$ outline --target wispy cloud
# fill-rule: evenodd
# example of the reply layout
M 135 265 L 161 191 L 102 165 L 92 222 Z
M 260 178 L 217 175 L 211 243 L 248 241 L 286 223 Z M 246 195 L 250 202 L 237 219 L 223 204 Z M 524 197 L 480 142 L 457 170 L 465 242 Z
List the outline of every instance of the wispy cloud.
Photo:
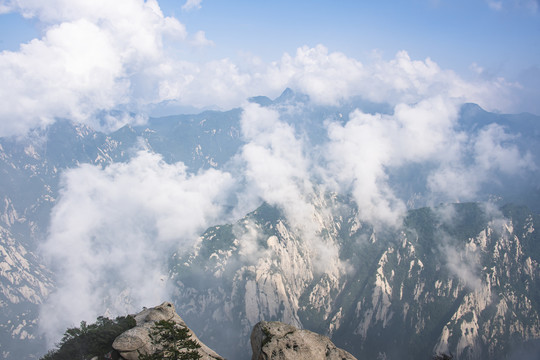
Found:
M 495 11 L 500 11 L 513 9 L 522 10 L 529 12 L 533 14 L 537 14 L 540 3 L 538 0 L 485 0 L 490 8 Z
M 440 251 L 443 253 L 446 260 L 446 265 L 449 271 L 455 276 L 468 288 L 472 290 L 480 290 L 482 283 L 480 274 L 481 274 L 478 264 L 480 264 L 480 254 L 475 250 L 467 248 L 462 248 L 453 243 L 451 239 L 443 237 Z
M 294 233 L 298 235 L 309 250 L 308 256 L 316 271 L 325 272 L 331 264 L 339 271 L 340 267 L 339 254 L 336 244 L 321 236 L 323 225 L 314 203 L 320 191 L 319 184 L 314 181 L 318 171 L 315 162 L 320 160 L 314 154 L 311 147 L 292 125 L 282 120 L 277 110 L 265 108 L 255 104 L 246 104 L 243 109 L 241 124 L 243 137 L 246 142 L 238 155 L 241 168 L 236 171 L 240 183 L 245 183 L 245 187 L 238 195 L 240 199 L 239 203 L 250 203 L 256 206 L 263 201 L 282 210 L 288 224 Z
M 182 7 L 183 10 L 188 11 L 189 11 L 202 8 L 201 7 L 201 4 L 202 0 L 187 0 L 185 4 Z
M 239 217 L 265 201 L 282 209 L 290 225 L 310 243 L 315 265 L 337 259 L 337 250 L 320 236 L 321 220 L 314 218 L 313 198 L 317 196 L 317 187 L 352 196 L 358 206 L 360 220 L 387 226 L 399 225 L 408 200 L 400 197 L 391 179 L 391 171 L 412 165 L 426 166 L 422 180 L 427 192 L 425 201 L 471 200 L 498 173 L 512 174 L 535 167 L 531 156 L 520 152 L 505 129 L 495 124 L 465 135 L 456 125 L 461 104 L 472 101 L 488 109 L 508 110 L 513 104 L 512 91 L 517 85 L 500 78 L 483 76 L 483 68 L 473 65 L 480 78 L 468 81 L 430 59 L 414 59 L 404 50 L 389 59 L 376 58 L 369 64 L 321 45 L 300 47 L 292 54 L 286 53 L 271 63 L 252 56 L 242 66 L 227 58 L 198 62 L 178 57 L 178 51 L 168 52 L 168 41 L 176 41 L 188 47 L 213 45 L 203 30 L 190 34 L 176 18 L 164 16 L 156 1 L 122 0 L 115 1 L 57 0 L 46 1 L 20 0 L 0 3 L 0 12 L 18 11 L 25 16 L 38 19 L 44 27 L 42 37 L 22 45 L 19 51 L 0 52 L 0 99 L 10 106 L 0 106 L 0 136 L 26 134 L 30 129 L 49 125 L 61 117 L 111 130 L 127 122 L 140 121 L 141 117 L 105 118 L 105 125 L 96 118 L 96 112 L 115 109 L 139 112 L 156 103 L 169 100 L 185 106 L 230 108 L 242 105 L 241 130 L 244 143 L 230 167 L 235 171 L 208 170 L 189 175 L 182 163 L 167 164 L 157 155 L 142 151 L 126 164 L 114 164 L 104 168 L 82 165 L 63 174 L 62 191 L 51 220 L 50 233 L 42 248 L 44 256 L 57 268 L 58 286 L 42 308 L 41 324 L 53 340 L 67 328 L 83 319 L 91 320 L 108 309 L 115 315 L 164 300 L 170 291 L 163 275 L 170 252 L 190 246 L 203 229 L 223 219 L 225 205 L 236 204 L 231 213 Z M 244 103 L 252 95 L 276 96 L 289 87 L 310 97 L 306 106 L 337 105 L 356 97 L 390 106 L 393 112 L 369 114 L 357 109 L 339 120 L 328 119 L 321 142 L 316 149 L 299 129 L 282 119 L 283 110 Z M 474 289 L 478 283 L 474 252 L 467 253 L 449 243 L 443 248 L 449 255 L 448 268 Z M 245 232 L 236 234 L 241 241 L 240 252 L 245 257 L 263 256 L 257 245 L 259 234 L 251 223 Z M 538 1 L 524 0 L 514 3 L 536 13 Z M 201 8 L 201 0 L 187 0 L 181 9 L 188 11 Z M 508 4 L 504 1 L 488 0 L 487 5 L 500 12 Z M 303 108 L 292 105 L 288 110 L 302 114 Z
M 195 33 L 191 42 L 191 44 L 198 47 L 213 46 L 214 42 L 206 38 L 205 32 L 201 30 Z
M 458 156 L 441 163 L 438 169 L 429 175 L 427 185 L 433 196 L 440 193 L 445 200 L 461 201 L 474 200 L 481 187 L 491 182 L 497 181 L 497 174 L 520 174 L 524 171 L 535 169 L 536 165 L 530 153 L 521 153 L 515 144 L 507 141 L 515 137 L 510 135 L 500 125 L 492 124 L 482 129 L 476 134 L 469 135 L 462 139 L 461 143 L 455 143 Z
M 488 6 L 492 9 L 496 11 L 501 11 L 503 8 L 503 2 L 501 1 L 487 0 Z

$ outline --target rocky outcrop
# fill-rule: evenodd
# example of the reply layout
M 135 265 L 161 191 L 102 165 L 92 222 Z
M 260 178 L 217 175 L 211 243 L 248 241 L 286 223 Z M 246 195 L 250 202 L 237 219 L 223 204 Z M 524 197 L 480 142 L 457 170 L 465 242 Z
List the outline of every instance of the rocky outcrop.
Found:
M 251 344 L 253 352 L 252 360 L 356 360 L 356 358 L 346 351 L 338 348 L 326 337 L 307 330 L 300 330 L 293 326 L 278 322 L 272 322 L 260 321 L 253 329 L 251 336 Z M 143 311 L 135 315 L 136 326 L 126 331 L 117 337 L 112 345 L 115 350 L 119 352 L 122 359 L 129 360 L 137 360 L 140 354 L 151 354 L 157 350 L 149 336 L 155 323 L 162 320 L 172 321 L 188 329 L 192 339 L 202 346 L 198 350 L 202 360 L 225 360 L 198 339 L 196 335 L 190 330 L 182 319 L 176 312 L 174 305 L 169 302 L 165 302 L 160 305 Z
M 119 352 L 122 358 L 128 360 L 138 360 L 139 353 L 146 354 L 152 354 L 156 349 L 152 343 L 149 335 L 155 322 L 163 320 L 174 321 L 175 323 L 187 328 L 187 326 L 180 316 L 176 313 L 174 305 L 169 302 L 165 302 L 160 305 L 152 308 L 146 309 L 136 315 L 135 314 L 136 326 L 126 331 L 117 337 L 112 345 L 115 350 Z M 195 341 L 201 346 L 198 350 L 202 360 L 225 360 L 207 346 L 201 342 L 193 332 L 188 328 L 191 339 Z
M 253 352 L 252 360 L 356 360 L 356 358 L 346 351 L 336 347 L 327 337 L 317 334 L 307 330 L 300 330 L 293 326 L 278 322 L 272 322 L 260 321 L 253 329 L 251 336 L 251 344 Z

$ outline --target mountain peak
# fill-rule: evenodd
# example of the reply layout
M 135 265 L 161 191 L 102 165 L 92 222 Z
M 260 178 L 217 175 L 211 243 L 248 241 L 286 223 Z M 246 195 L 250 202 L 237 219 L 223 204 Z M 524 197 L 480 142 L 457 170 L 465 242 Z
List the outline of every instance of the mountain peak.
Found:
M 274 104 L 286 103 L 295 102 L 304 103 L 309 101 L 309 96 L 301 93 L 297 93 L 293 90 L 290 88 L 286 88 L 279 97 L 274 100 Z
M 287 87 L 278 98 L 275 99 L 275 101 L 282 100 L 286 100 L 293 99 L 295 95 L 295 93 L 291 88 Z
M 280 96 L 272 100 L 266 96 L 260 96 L 250 97 L 248 100 L 249 102 L 258 104 L 263 107 L 268 106 L 279 104 L 285 104 L 298 102 L 303 103 L 308 102 L 309 98 L 306 94 L 297 93 L 290 88 L 286 88 L 281 94 Z

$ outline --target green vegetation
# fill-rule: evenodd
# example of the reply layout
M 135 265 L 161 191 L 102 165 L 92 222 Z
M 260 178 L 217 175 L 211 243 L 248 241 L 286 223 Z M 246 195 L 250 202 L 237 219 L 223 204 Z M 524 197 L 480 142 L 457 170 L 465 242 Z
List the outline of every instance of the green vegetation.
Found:
M 197 349 L 201 347 L 197 342 L 191 339 L 188 328 L 179 325 L 172 321 L 162 320 L 155 323 L 150 336 L 152 343 L 158 350 L 151 354 L 139 354 L 139 360 L 160 360 L 164 359 L 171 360 L 193 360 L 200 359 L 202 356 L 198 353 Z
M 135 319 L 131 316 L 117 317 L 114 321 L 105 317 L 98 317 L 96 323 L 88 325 L 85 321 L 81 322 L 80 327 L 67 329 L 56 350 L 52 350 L 42 357 L 41 360 L 81 360 L 90 359 L 96 356 L 100 359 L 104 359 L 106 354 L 110 354 L 113 350 L 112 343 L 117 336 L 136 325 Z

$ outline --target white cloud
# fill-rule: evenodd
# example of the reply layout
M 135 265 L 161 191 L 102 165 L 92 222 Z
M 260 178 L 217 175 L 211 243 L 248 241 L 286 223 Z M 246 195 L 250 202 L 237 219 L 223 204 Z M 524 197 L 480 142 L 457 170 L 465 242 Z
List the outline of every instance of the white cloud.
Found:
M 304 145 L 301 139 L 297 138 L 294 128 L 290 125 L 281 121 L 277 111 L 260 107 L 255 104 L 246 104 L 244 108 L 241 123 L 243 136 L 247 143 L 241 150 L 241 158 L 245 163 L 244 174 L 250 188 L 249 195 L 253 194 L 272 205 L 276 205 L 283 209 L 294 226 L 299 227 L 303 224 L 308 224 L 313 213 L 312 206 L 308 200 L 309 195 L 313 192 L 313 186 L 310 180 L 310 160 L 304 153 Z
M 401 103 L 413 104 L 428 98 L 440 96 L 460 102 L 474 102 L 489 110 L 497 109 L 505 110 L 514 102 L 509 94 L 516 85 L 505 82 L 504 79 L 480 79 L 473 82 L 467 82 L 451 71 L 440 69 L 438 65 L 428 58 L 424 61 L 412 60 L 405 51 L 399 52 L 393 60 L 376 59 L 373 63 L 365 64 L 340 52 L 330 52 L 323 45 L 312 48 L 305 46 L 298 49 L 294 57 L 285 53 L 280 60 L 269 64 L 261 63 L 260 59 L 246 62 L 245 66 L 240 67 L 229 59 L 216 60 L 200 64 L 182 61 L 168 61 L 160 66 L 153 75 L 162 79 L 159 83 L 159 100 L 175 100 L 182 104 L 202 107 L 214 105 L 226 109 L 238 106 L 247 98 L 256 94 L 277 96 L 287 87 L 309 95 L 314 104 L 335 105 L 344 100 L 358 96 L 374 102 L 384 102 L 394 106 Z
M 294 55 L 285 54 L 275 62 L 250 61 L 239 65 L 229 59 L 216 59 L 204 62 L 188 61 L 179 57 L 178 47 L 213 45 L 202 30 L 189 36 L 184 26 L 176 18 L 164 16 L 156 0 L 121 0 L 115 1 L 53 0 L 49 1 L 19 0 L 2 2 L 3 11 L 17 11 L 26 16 L 39 20 L 45 29 L 42 37 L 23 45 L 18 52 L 0 52 L 0 98 L 11 105 L 0 108 L 0 135 L 24 135 L 30 128 L 48 125 L 60 116 L 97 126 L 101 124 L 94 117 L 101 110 L 117 109 L 138 112 L 164 101 L 173 101 L 180 106 L 232 108 L 241 105 L 246 98 L 259 94 L 276 96 L 287 87 L 306 94 L 317 104 L 336 104 L 345 99 L 357 96 L 376 102 L 414 104 L 428 97 L 438 96 L 477 103 L 487 109 L 508 110 L 515 100 L 508 94 L 517 86 L 500 79 L 482 79 L 467 82 L 451 71 L 442 69 L 430 59 L 414 60 L 403 50 L 390 60 L 377 59 L 367 65 L 340 52 L 331 52 L 323 45 L 299 47 Z M 200 8 L 200 1 L 186 1 L 184 9 Z
M 429 175 L 427 183 L 428 188 L 434 197 L 442 196 L 447 201 L 457 202 L 470 200 L 474 198 L 480 189 L 481 184 L 487 180 L 484 172 L 476 173 L 474 169 L 466 166 L 460 163 L 455 164 L 446 164 L 434 172 Z
M 522 155 L 516 145 L 509 142 L 517 137 L 516 136 L 507 134 L 502 126 L 495 124 L 491 124 L 482 129 L 477 136 L 474 144 L 475 162 L 480 169 L 487 170 L 498 170 L 507 174 L 517 174 L 520 170 L 534 168 L 535 166 L 530 154 L 526 154 Z
M 124 77 L 123 65 L 120 56 L 107 36 L 95 25 L 85 20 L 80 20 L 70 23 L 65 23 L 49 30 L 44 38 L 22 45 L 20 52 L 4 52 L 0 54 L 0 83 L 6 84 L 0 87 L 0 97 L 12 106 L 0 108 L 0 132 L 4 135 L 24 133 L 30 127 L 36 127 L 53 122 L 55 117 L 64 117 L 82 121 L 96 108 L 109 109 L 125 99 L 130 84 Z
M 155 1 L 140 2 L 133 0 L 122 0 L 113 3 L 106 1 L 75 1 L 56 0 L 48 2 L 22 0 L 7 5 L 11 11 L 18 11 L 28 17 L 36 17 L 47 25 L 43 37 L 22 45 L 19 52 L 3 51 L 0 55 L 0 98 L 11 106 L 0 107 L 0 135 L 22 135 L 30 128 L 44 126 L 53 122 L 55 118 L 62 117 L 98 125 L 93 116 L 97 111 L 114 109 L 126 104 L 132 107 L 148 101 L 141 88 L 146 88 L 153 80 L 144 75 L 146 70 L 161 62 L 163 37 L 186 38 L 186 29 L 174 18 L 164 17 Z
M 239 254 L 243 261 L 254 264 L 258 259 L 269 256 L 269 250 L 259 246 L 261 242 L 266 240 L 261 233 L 259 226 L 251 220 L 247 220 L 240 225 L 235 225 L 233 229 L 234 234 L 239 243 Z
M 521 154 L 501 127 L 490 126 L 469 137 L 455 128 L 460 103 L 475 102 L 487 109 L 508 110 L 513 102 L 509 91 L 515 86 L 502 79 L 465 80 L 429 59 L 415 61 L 403 50 L 390 60 L 379 58 L 366 64 L 339 52 L 331 52 L 323 45 L 299 47 L 294 55 L 285 54 L 278 60 L 268 64 L 255 57 L 242 66 L 227 58 L 198 63 L 178 58 L 167 52 L 167 40 L 174 39 L 188 45 L 204 46 L 213 45 L 202 30 L 191 36 L 177 19 L 164 16 L 155 0 L 95 0 L 21 0 L 1 3 L 0 12 L 18 11 L 25 16 L 39 19 L 46 26 L 42 38 L 23 44 L 18 52 L 0 52 L 0 99 L 10 106 L 0 106 L 0 135 L 24 135 L 30 128 L 48 125 L 60 116 L 96 126 L 95 112 L 117 108 L 136 111 L 168 99 L 185 106 L 230 108 L 244 104 L 241 126 L 245 144 L 238 155 L 234 181 L 230 174 L 212 170 L 188 176 L 182 164 L 165 165 L 157 155 L 142 152 L 127 164 L 114 164 L 104 169 L 85 165 L 65 173 L 62 195 L 54 211 L 49 236 L 43 247 L 44 254 L 57 266 L 58 288 L 42 308 L 42 323 L 53 337 L 83 319 L 91 320 L 108 309 L 117 314 L 163 300 L 169 288 L 161 281 L 170 250 L 187 244 L 222 215 L 225 194 L 239 190 L 233 186 L 243 183 L 235 215 L 251 210 L 263 200 L 282 209 L 293 226 L 310 241 L 313 250 L 333 261 L 337 251 L 317 235 L 320 225 L 313 217 L 314 178 L 322 177 L 325 186 L 342 193 L 351 193 L 358 204 L 361 220 L 388 225 L 398 225 L 406 206 L 390 182 L 389 170 L 413 164 L 431 164 L 433 168 L 425 179 L 429 192 L 446 200 L 472 199 L 494 172 L 513 173 L 534 166 L 529 156 Z M 309 96 L 313 105 L 334 105 L 356 96 L 393 106 L 393 114 L 367 114 L 358 110 L 351 112 L 349 121 L 328 123 L 328 142 L 323 144 L 324 158 L 273 109 L 243 103 L 247 97 L 260 94 L 276 96 L 288 86 Z M 449 268 L 475 285 L 474 268 L 460 267 L 468 255 L 448 248 L 452 255 Z M 242 237 L 241 253 L 246 256 L 259 256 L 256 229 L 251 227 Z M 141 118 L 105 118 L 110 129 Z M 187 0 L 183 10 L 200 9 L 201 0 Z M 481 76 L 481 66 L 474 65 Z
M 275 79 L 280 79 L 283 83 L 281 87 L 291 87 L 307 94 L 317 103 L 330 104 L 336 104 L 340 99 L 353 95 L 356 85 L 364 79 L 366 75 L 363 64 L 354 59 L 350 58 L 339 52 L 331 53 L 322 45 L 319 45 L 314 48 L 310 48 L 306 46 L 299 48 L 294 58 L 287 54 L 282 57 L 281 62 L 270 68 L 266 76 Z
M 463 248 L 457 245 L 447 236 L 442 236 L 440 250 L 444 256 L 446 261 L 446 265 L 449 271 L 461 281 L 465 286 L 474 291 L 481 290 L 482 282 L 480 275 L 481 273 L 479 268 L 480 260 L 477 249 L 468 247 Z
M 255 104 L 246 104 L 244 110 L 241 121 L 242 133 L 247 144 L 242 147 L 239 156 L 242 165 L 241 174 L 247 184 L 240 195 L 240 203 L 258 203 L 262 200 L 282 210 L 293 232 L 300 236 L 310 251 L 309 256 L 316 271 L 330 271 L 342 268 L 343 264 L 339 260 L 338 250 L 335 243 L 321 235 L 324 225 L 314 205 L 317 201 L 318 190 L 312 180 L 316 171 L 313 167 L 313 154 L 308 153 L 311 149 L 296 133 L 294 127 L 282 121 L 278 112 L 274 110 L 261 107 Z
M 516 138 L 506 133 L 503 127 L 495 123 L 482 128 L 477 134 L 471 134 L 462 140 L 459 144 L 457 156 L 440 163 L 439 168 L 430 173 L 427 182 L 429 190 L 435 197 L 439 194 L 444 196 L 444 201 L 463 201 L 474 200 L 482 186 L 488 183 L 497 181 L 499 173 L 506 174 L 514 174 L 518 176 L 526 170 L 536 169 L 536 165 L 529 153 L 522 154 L 516 146 L 508 140 Z
M 214 170 L 210 170 L 189 176 L 183 163 L 167 164 L 157 155 L 142 151 L 128 163 L 113 164 L 103 169 L 96 166 L 84 165 L 66 172 L 63 176 L 63 184 L 60 198 L 52 214 L 49 236 L 41 248 L 43 254 L 53 267 L 57 276 L 57 287 L 41 308 L 40 325 L 51 341 L 56 341 L 65 328 L 77 324 L 82 320 L 92 321 L 107 310 L 114 314 L 121 314 L 139 309 L 143 306 L 160 302 L 170 297 L 166 276 L 168 259 L 171 253 L 187 249 L 204 229 L 222 218 L 227 195 L 233 184 L 230 174 Z
M 100 110 L 120 109 L 137 112 L 162 101 L 175 101 L 178 105 L 203 108 L 215 106 L 226 109 L 238 106 L 247 98 L 256 94 L 277 95 L 287 87 L 307 94 L 315 104 L 336 104 L 345 99 L 357 96 L 377 102 L 413 104 L 427 97 L 441 96 L 478 103 L 488 109 L 507 107 L 511 102 L 507 91 L 512 85 L 498 79 L 466 82 L 451 71 L 441 70 L 438 65 L 429 59 L 423 61 L 411 60 L 406 51 L 399 52 L 394 59 L 387 61 L 379 59 L 370 64 L 365 64 L 340 52 L 330 52 L 322 44 L 312 48 L 306 46 L 299 48 L 294 56 L 285 53 L 280 60 L 272 63 L 248 62 L 241 67 L 227 58 L 198 63 L 177 58 L 178 51 L 163 45 L 173 37 L 183 41 L 184 45 L 208 46 L 212 44 L 201 30 L 189 37 L 184 26 L 173 17 L 164 17 L 156 1 L 120 0 L 121 3 L 56 0 L 46 3 L 28 0 L 7 4 L 10 9 L 38 19 L 47 25 L 43 37 L 22 45 L 20 52 L 0 52 L 0 96 L 12 106 L 0 109 L 0 135 L 22 135 L 31 128 L 49 124 L 60 116 L 97 126 L 101 124 L 93 116 Z M 175 41 L 173 48 L 180 45 Z
M 201 4 L 202 0 L 187 0 L 185 4 L 182 7 L 183 10 L 188 11 L 201 8 Z
M 327 178 L 336 183 L 341 191 L 352 192 L 358 205 L 362 219 L 373 223 L 380 222 L 397 225 L 405 207 L 403 200 L 397 198 L 388 181 L 388 169 L 416 163 L 422 163 L 432 161 L 448 161 L 455 157 L 456 135 L 453 129 L 457 116 L 457 107 L 454 102 L 437 97 L 431 99 L 427 99 L 413 106 L 403 104 L 396 106 L 393 115 L 366 114 L 357 110 L 350 115 L 350 120 L 344 124 L 336 122 L 329 124 L 328 130 L 330 141 L 327 145 L 326 151 L 328 163 Z
M 214 42 L 206 38 L 205 32 L 201 30 L 195 33 L 191 42 L 191 44 L 198 47 L 213 46 Z

